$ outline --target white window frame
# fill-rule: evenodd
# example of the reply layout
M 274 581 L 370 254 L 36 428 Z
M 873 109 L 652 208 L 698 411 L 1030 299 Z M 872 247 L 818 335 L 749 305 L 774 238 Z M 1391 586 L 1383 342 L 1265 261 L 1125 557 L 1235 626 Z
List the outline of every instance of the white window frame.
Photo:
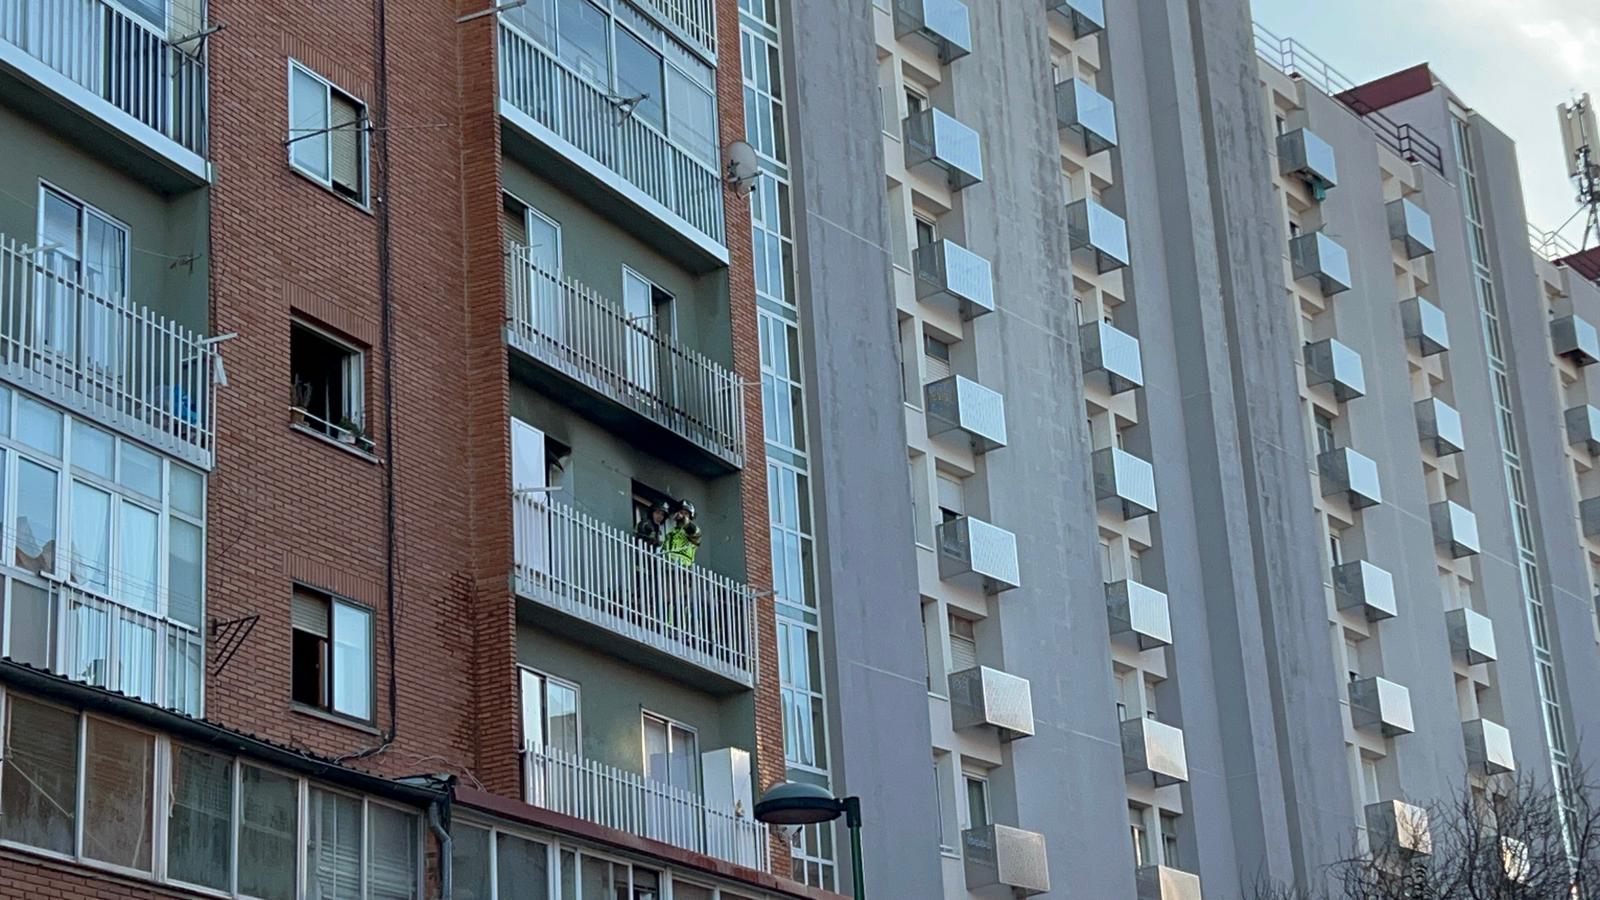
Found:
M 963 830 L 974 828 L 974 819 L 971 808 L 972 788 L 974 784 L 979 785 L 983 803 L 983 816 L 985 827 L 995 824 L 992 814 L 992 798 L 990 792 L 990 781 L 988 776 L 962 770 L 962 797 L 960 801 L 963 818 Z
M 368 105 L 354 94 L 345 90 L 296 59 L 290 58 L 288 62 L 287 95 L 288 128 L 285 147 L 289 165 L 295 171 L 346 200 L 364 209 L 369 208 L 371 195 L 370 172 L 370 117 Z M 352 198 L 334 189 L 332 174 L 331 105 L 334 93 L 339 94 L 357 108 L 357 126 L 360 134 L 360 197 Z M 330 114 L 323 121 L 320 131 L 309 130 L 301 131 L 295 128 L 294 85 L 296 73 L 302 74 L 321 84 L 325 92 L 324 105 Z M 324 160 L 328 173 L 326 177 L 302 167 L 294 158 L 294 143 L 318 134 L 327 138 Z
M 345 398 L 340 422 L 346 417 L 357 423 L 370 440 L 372 435 L 367 431 L 366 388 L 365 382 L 366 350 L 344 338 L 297 315 L 292 315 L 290 319 L 291 339 L 295 328 L 301 328 L 314 334 L 344 351 L 346 355 L 342 365 L 342 393 Z M 326 421 L 308 410 L 308 418 L 313 418 L 327 426 L 327 435 L 346 432 L 337 421 Z
M 551 674 L 546 671 L 519 663 L 519 712 L 525 712 L 524 691 L 526 687 L 526 678 L 531 677 L 538 680 L 539 689 L 542 693 L 540 704 L 544 720 L 541 726 L 544 738 L 540 750 L 548 746 L 549 730 L 549 711 L 548 692 L 550 685 L 554 684 L 572 691 L 576 701 L 577 716 L 576 720 L 578 752 L 581 753 L 583 746 L 582 686 L 577 682 Z M 522 742 L 527 745 L 527 721 L 522 722 Z
M 326 715 L 331 715 L 354 722 L 371 723 L 377 716 L 377 683 L 376 609 L 369 605 L 308 583 L 296 581 L 292 583 L 291 598 L 295 590 L 317 595 L 326 602 L 328 610 L 327 658 L 326 669 L 327 707 L 318 706 L 291 699 L 295 709 Z M 341 710 L 336 705 L 335 681 L 338 671 L 335 661 L 337 641 L 336 609 L 340 606 L 358 611 L 366 616 L 367 692 L 368 714 L 364 716 Z M 291 649 L 291 669 L 294 662 Z
M 640 725 L 641 774 L 649 782 L 649 753 L 645 733 L 645 724 L 647 720 L 654 720 L 667 726 L 668 744 L 667 752 L 669 775 L 671 766 L 670 761 L 673 754 L 672 736 L 674 728 L 685 731 L 694 738 L 694 752 L 690 761 L 693 768 L 695 785 L 691 787 L 666 781 L 654 782 L 697 795 L 704 796 L 704 772 L 702 768 L 701 742 L 698 729 L 688 724 L 640 706 Z

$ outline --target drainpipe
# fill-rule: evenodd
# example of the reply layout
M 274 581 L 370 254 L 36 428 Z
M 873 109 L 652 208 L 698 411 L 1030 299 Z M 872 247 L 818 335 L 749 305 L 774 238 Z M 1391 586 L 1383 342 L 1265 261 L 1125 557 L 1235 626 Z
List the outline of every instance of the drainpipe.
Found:
M 440 846 L 440 900 L 453 900 L 453 841 L 449 828 L 451 799 L 453 792 L 453 783 L 440 798 L 428 806 L 427 814 L 429 826 Z

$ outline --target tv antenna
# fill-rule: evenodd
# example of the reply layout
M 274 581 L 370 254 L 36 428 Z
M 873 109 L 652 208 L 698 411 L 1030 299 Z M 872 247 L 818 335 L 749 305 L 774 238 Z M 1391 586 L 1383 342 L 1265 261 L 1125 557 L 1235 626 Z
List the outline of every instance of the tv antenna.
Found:
M 1579 250 L 1588 249 L 1591 234 L 1600 242 L 1600 130 L 1597 126 L 1596 110 L 1589 94 L 1585 93 L 1582 97 L 1559 106 L 1564 151 L 1569 169 L 1569 176 L 1578 189 L 1577 200 L 1580 205 L 1579 213 L 1586 214 L 1584 233 Z

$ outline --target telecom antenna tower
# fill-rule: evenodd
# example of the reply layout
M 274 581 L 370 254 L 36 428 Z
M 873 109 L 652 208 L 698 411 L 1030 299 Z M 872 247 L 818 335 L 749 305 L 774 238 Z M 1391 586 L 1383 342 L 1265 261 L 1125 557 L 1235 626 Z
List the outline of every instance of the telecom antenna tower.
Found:
M 1558 107 L 1563 138 L 1564 152 L 1569 165 L 1569 175 L 1578 188 L 1577 200 L 1586 214 L 1586 222 L 1580 250 L 1588 250 L 1591 233 L 1600 242 L 1600 136 L 1595 109 L 1589 94 L 1585 93 L 1582 98 Z

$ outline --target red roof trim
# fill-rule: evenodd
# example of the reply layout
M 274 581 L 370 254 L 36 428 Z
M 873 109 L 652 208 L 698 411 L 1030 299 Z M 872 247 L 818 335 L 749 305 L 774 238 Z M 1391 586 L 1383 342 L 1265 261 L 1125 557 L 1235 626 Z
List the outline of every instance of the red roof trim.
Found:
M 1338 94 L 1337 98 L 1360 114 L 1366 114 L 1427 93 L 1433 89 L 1433 80 L 1428 63 L 1421 63 L 1414 66 L 1368 82 Z

